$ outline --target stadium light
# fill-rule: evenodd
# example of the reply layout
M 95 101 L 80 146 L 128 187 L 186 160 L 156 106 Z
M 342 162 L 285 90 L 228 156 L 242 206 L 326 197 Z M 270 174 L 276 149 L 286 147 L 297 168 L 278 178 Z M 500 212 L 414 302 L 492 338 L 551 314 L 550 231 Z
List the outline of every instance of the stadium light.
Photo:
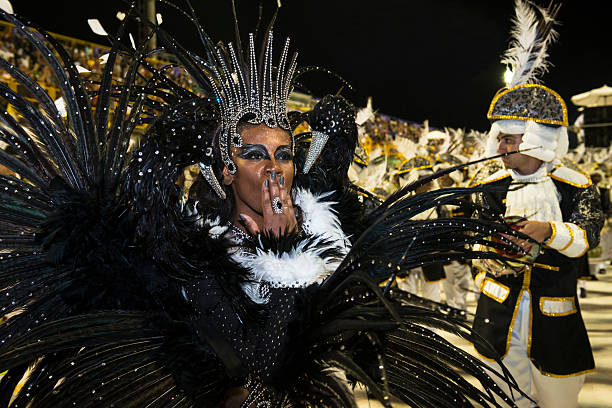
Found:
M 504 82 L 507 88 L 513 77 L 513 73 L 512 71 L 508 66 L 504 74 Z

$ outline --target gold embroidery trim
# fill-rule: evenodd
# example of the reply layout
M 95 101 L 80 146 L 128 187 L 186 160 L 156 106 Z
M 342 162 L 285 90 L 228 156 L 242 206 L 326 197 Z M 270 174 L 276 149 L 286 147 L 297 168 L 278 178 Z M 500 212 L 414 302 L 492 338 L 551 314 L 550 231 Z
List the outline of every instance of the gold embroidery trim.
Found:
M 506 174 L 493 179 L 488 180 L 486 179 L 470 186 L 471 187 L 475 187 L 484 184 L 486 184 L 498 181 L 510 176 L 510 174 Z
M 488 115 L 487 119 L 499 119 L 522 120 L 526 121 L 531 120 L 540 123 L 557 125 L 568 126 L 568 125 L 560 121 L 555 120 L 535 119 L 537 118 L 519 116 L 511 115 Z
M 554 317 L 566 316 L 572 314 L 577 313 L 577 309 L 575 303 L 574 297 L 541 297 L 539 303 L 540 310 L 544 315 Z M 558 313 L 550 312 L 545 311 L 543 307 L 545 301 L 560 302 L 566 302 L 571 301 L 572 309 L 566 312 L 562 312 Z
M 597 371 L 595 370 L 597 369 L 593 368 L 574 373 L 565 375 L 561 375 L 549 373 L 539 370 L 542 375 L 555 378 L 568 378 L 590 373 Z
M 551 173 L 550 177 L 554 179 L 573 186 L 575 187 L 584 188 L 588 187 L 592 185 L 592 182 L 588 176 L 587 175 L 588 180 L 589 180 L 587 184 L 580 184 L 574 183 L 568 180 L 555 175 Z
M 530 290 L 526 290 L 529 294 L 530 298 L 529 313 L 529 318 L 528 335 L 527 354 L 530 358 L 531 356 L 532 336 L 532 330 L 533 312 L 533 308 L 531 307 L 531 303 L 533 298 Z
M 531 281 L 531 276 L 532 268 L 528 266 L 525 271 L 524 278 L 519 298 L 517 302 L 511 326 L 513 330 L 516 317 L 522 296 L 525 291 L 529 294 L 529 317 L 528 338 L 527 353 L 530 357 L 532 338 L 532 309 L 531 305 L 533 298 L 529 289 Z M 511 335 L 512 331 L 508 332 L 507 345 L 507 349 L 506 353 L 508 352 L 510 343 Z
M 550 245 L 554 240 L 556 236 L 556 227 L 554 222 L 549 222 L 550 226 L 551 224 L 552 233 L 550 237 L 545 241 L 544 242 L 545 245 Z
M 486 277 L 486 271 L 480 267 L 476 265 L 472 265 L 481 272 L 477 273 L 474 279 L 475 281 L 479 281 L 478 280 L 481 275 L 485 275 Z M 486 281 L 483 278 L 478 288 L 480 292 L 481 290 L 482 292 L 483 283 Z
M 525 269 L 524 279 L 522 287 L 522 291 L 524 290 L 528 290 L 530 285 L 531 274 L 532 268 L 529 264 Z
M 559 181 L 565 182 L 567 184 L 577 187 L 581 187 L 583 188 L 588 187 L 592 185 L 592 181 L 587 173 L 578 170 L 570 169 L 586 177 L 588 181 L 587 184 L 580 184 L 574 183 L 568 180 L 555 175 L 554 174 L 559 168 L 564 167 L 562 163 L 558 163 L 548 175 L 553 178 Z M 577 166 L 576 163 L 570 160 L 573 163 Z
M 579 255 L 577 256 L 579 257 L 583 256 L 590 248 L 590 246 L 587 239 L 586 232 L 586 231 L 579 226 L 574 224 L 583 234 L 583 238 L 585 243 L 585 248 L 583 252 Z
M 488 277 L 486 277 L 483 282 L 482 285 L 482 290 L 481 288 L 482 293 L 499 302 L 499 303 L 503 303 L 507 298 L 510 293 L 510 288 Z M 499 297 L 490 292 L 486 290 L 486 286 L 487 282 L 491 282 L 494 285 L 502 288 L 506 290 L 506 294 L 502 297 Z
M 511 335 L 513 330 L 517 315 L 519 306 L 522 299 L 523 293 L 526 289 L 527 290 L 530 284 L 531 272 L 531 265 L 527 265 L 525 268 L 523 283 L 521 289 L 517 298 L 512 317 L 508 331 L 507 335 L 506 348 L 503 356 L 501 357 L 503 358 L 506 356 L 509 350 Z M 532 328 L 529 328 L 530 333 Z
M 554 271 L 558 271 L 561 269 L 558 267 L 549 265 L 538 263 L 533 263 L 533 266 L 537 268 L 549 270 Z
M 472 184 L 474 180 L 476 177 L 484 167 L 485 166 L 481 167 L 470 177 L 470 178 L 467 184 L 466 183 L 466 187 L 473 187 Z
M 407 169 L 398 171 L 398 173 L 396 174 L 402 175 L 411 171 L 415 170 L 419 170 L 433 167 L 432 159 L 430 157 L 419 155 L 417 155 L 413 157 L 402 162 L 401 161 L 400 168 L 404 165 L 414 159 L 419 158 L 425 159 L 429 164 L 412 168 Z
M 452 218 L 464 215 L 466 214 L 462 211 L 461 210 L 457 211 L 450 210 L 449 212 L 449 216 Z
M 571 246 L 574 240 L 574 235 L 572 230 L 571 227 L 570 227 L 564 223 L 565 224 L 563 224 L 568 231 L 570 236 L 570 240 L 567 245 L 557 251 L 562 252 L 564 251 Z
M 548 87 L 538 84 L 521 84 L 523 85 L 518 85 L 511 88 L 500 91 L 496 94 L 491 103 L 487 115 L 487 119 L 505 119 L 526 120 L 530 120 L 541 123 L 568 126 L 568 116 L 566 104 L 558 93 Z M 560 103 L 562 108 L 563 121 L 556 120 L 540 119 L 529 117 L 525 117 L 514 115 L 492 115 L 492 112 L 497 101 L 504 95 L 514 90 L 525 87 L 539 87 L 553 94 Z

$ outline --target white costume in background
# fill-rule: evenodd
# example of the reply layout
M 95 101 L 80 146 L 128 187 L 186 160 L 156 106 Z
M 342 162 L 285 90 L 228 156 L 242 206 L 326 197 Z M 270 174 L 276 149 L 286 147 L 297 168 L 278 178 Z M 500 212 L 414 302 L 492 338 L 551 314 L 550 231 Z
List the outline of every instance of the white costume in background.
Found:
M 473 281 L 471 275 L 471 269 L 469 265 L 460 263 L 457 261 L 453 261 L 449 264 L 444 266 L 446 279 L 442 281 L 442 287 L 444 291 L 447 304 L 452 307 L 466 311 L 467 309 L 466 299 L 468 294 L 473 286 Z
M 396 278 L 398 286 L 401 290 L 411 293 L 436 302 L 440 302 L 441 298 L 440 281 L 434 281 L 430 282 L 426 280 L 421 267 L 411 269 L 406 278 Z M 416 215 L 413 219 L 419 219 L 424 220 L 437 218 L 436 208 L 434 208 Z

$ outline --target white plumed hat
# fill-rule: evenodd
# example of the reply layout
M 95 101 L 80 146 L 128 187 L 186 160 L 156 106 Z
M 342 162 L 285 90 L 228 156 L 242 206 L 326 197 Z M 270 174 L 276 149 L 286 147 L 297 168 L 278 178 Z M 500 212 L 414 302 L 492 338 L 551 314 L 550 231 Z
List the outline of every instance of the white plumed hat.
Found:
M 512 75 L 507 83 L 507 87 L 499 91 L 492 100 L 487 115 L 492 124 L 487 141 L 487 154 L 495 154 L 497 149 L 497 136 L 501 133 L 523 135 L 522 142 L 519 147 L 523 154 L 531 156 L 547 162 L 562 158 L 567 152 L 569 142 L 567 132 L 568 118 L 566 104 L 557 92 L 539 83 L 538 77 L 549 69 L 547 48 L 558 36 L 553 28 L 560 5 L 551 3 L 548 8 L 538 7 L 527 0 L 515 0 L 515 15 L 510 46 L 504 55 L 502 62 L 509 67 Z

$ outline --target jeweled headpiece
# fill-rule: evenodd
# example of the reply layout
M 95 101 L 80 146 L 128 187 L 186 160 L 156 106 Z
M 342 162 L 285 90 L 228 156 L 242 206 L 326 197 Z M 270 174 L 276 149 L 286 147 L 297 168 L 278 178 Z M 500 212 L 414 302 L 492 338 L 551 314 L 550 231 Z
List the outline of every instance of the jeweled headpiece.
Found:
M 231 42 L 226 48 L 221 44 L 212 51 L 213 57 L 204 73 L 208 79 L 218 103 L 221 115 L 221 130 L 217 139 L 222 161 L 230 173 L 234 174 L 237 169 L 231 157 L 231 146 L 242 147 L 242 138 L 238 132 L 238 125 L 242 120 L 255 125 L 263 123 L 272 128 L 278 127 L 291 132 L 290 124 L 287 114 L 287 102 L 293 87 L 293 79 L 296 68 L 297 53 L 293 54 L 288 64 L 288 58 L 290 39 L 286 39 L 277 68 L 273 67 L 273 33 L 269 30 L 262 60 L 258 61 L 255 54 L 254 35 L 249 33 L 248 55 L 243 55 L 240 46 L 237 52 Z M 225 199 L 226 195 L 214 173 L 212 164 L 200 163 L 200 169 L 203 176 L 220 198 Z M 293 149 L 293 137 L 291 143 Z
M 535 122 L 554 125 L 568 126 L 568 118 L 567 109 L 565 103 L 558 93 L 549 88 L 539 84 L 523 84 L 498 92 L 492 101 L 486 117 L 491 120 L 507 119 L 518 120 L 531 120 Z
M 567 112 L 565 104 L 559 95 L 551 89 L 539 84 L 539 77 L 548 71 L 548 47 L 558 36 L 553 28 L 560 5 L 551 5 L 546 9 L 539 7 L 528 1 L 520 0 L 515 0 L 515 16 L 513 20 L 512 37 L 509 48 L 504 54 L 501 62 L 507 66 L 510 71 L 510 76 L 507 80 L 506 88 L 499 91 L 495 96 L 490 106 L 487 117 L 493 120 L 503 119 L 530 120 L 541 123 L 567 126 Z
M 232 44 L 228 44 L 229 56 L 231 61 L 227 61 L 226 55 L 221 48 L 216 49 L 220 68 L 213 67 L 213 77 L 211 82 L 221 110 L 222 128 L 218 142 L 223 162 L 232 174 L 236 172 L 236 167 L 231 158 L 230 146 L 242 147 L 242 139 L 237 129 L 239 122 L 245 120 L 251 124 L 259 124 L 264 123 L 270 128 L 279 127 L 286 130 L 290 130 L 290 124 L 287 115 L 287 101 L 293 87 L 293 77 L 296 67 L 297 52 L 293 54 L 291 61 L 287 64 L 290 42 L 288 37 L 283 48 L 278 66 L 274 75 L 273 56 L 273 34 L 269 31 L 260 71 L 255 53 L 254 38 L 253 34 L 249 34 L 249 44 L 248 53 L 249 64 L 241 63 L 243 56 L 237 55 Z
M 215 144 L 219 149 L 221 161 L 232 175 L 238 170 L 231 156 L 231 147 L 242 147 L 243 140 L 238 131 L 240 125 L 246 123 L 255 125 L 264 124 L 271 128 L 279 127 L 291 133 L 291 146 L 294 150 L 294 142 L 287 110 L 288 99 L 293 90 L 295 77 L 301 75 L 297 70 L 297 52 L 289 55 L 290 39 L 286 39 L 276 67 L 273 63 L 273 30 L 267 30 L 264 37 L 264 46 L 259 58 L 255 55 L 255 34 L 249 34 L 249 42 L 246 51 L 242 48 L 236 19 L 236 42 L 226 44 L 213 42 L 196 20 L 191 19 L 198 28 L 206 53 L 203 57 L 196 56 L 182 48 L 171 38 L 160 32 L 160 37 L 168 48 L 172 50 L 183 64 L 184 68 L 207 93 L 206 103 L 216 102 L 219 108 L 221 127 L 215 138 L 207 138 L 206 152 L 198 164 L 203 177 L 220 198 L 225 199 L 226 193 L 215 173 L 215 156 L 212 148 Z M 302 172 L 307 173 L 321 154 L 330 136 L 340 131 L 347 131 L 347 135 L 351 136 L 350 125 L 354 126 L 354 110 L 346 101 L 331 100 L 312 110 L 325 115 L 312 123 L 312 137 Z M 312 71 L 319 68 L 309 67 Z M 189 93 L 189 102 L 193 94 Z
M 497 146 L 498 133 L 523 134 L 520 150 L 524 150 L 526 155 L 535 157 L 546 162 L 562 157 L 567 151 L 567 135 L 568 117 L 565 103 L 558 93 L 539 83 L 539 76 L 549 69 L 547 46 L 556 39 L 557 34 L 553 28 L 560 5 L 551 5 L 545 9 L 525 0 L 515 0 L 515 15 L 510 47 L 503 56 L 502 63 L 507 65 L 511 72 L 507 87 L 497 92 L 491 103 L 486 117 L 493 121 L 487 144 L 487 154 L 494 154 Z M 549 125 L 558 127 L 552 129 Z

